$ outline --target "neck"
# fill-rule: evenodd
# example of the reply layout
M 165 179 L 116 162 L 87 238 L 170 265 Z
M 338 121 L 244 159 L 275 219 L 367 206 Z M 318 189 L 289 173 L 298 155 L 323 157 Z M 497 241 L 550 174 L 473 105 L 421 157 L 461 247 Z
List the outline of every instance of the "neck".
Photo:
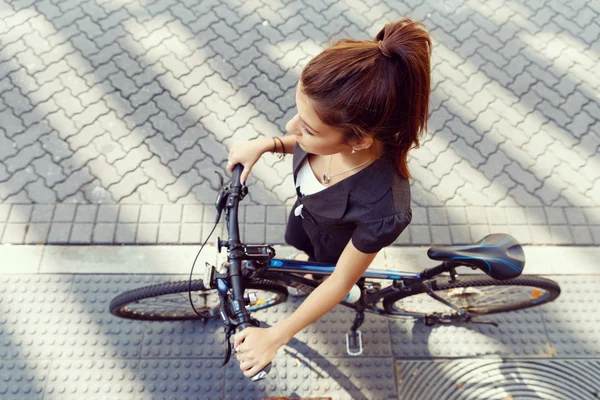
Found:
M 372 146 L 367 149 L 362 150 L 358 151 L 354 154 L 351 154 L 351 150 L 346 152 L 341 152 L 333 155 L 333 158 L 338 160 L 331 160 L 336 163 L 342 168 L 351 168 L 366 162 L 371 159 L 375 160 L 381 157 L 383 153 L 382 147 L 380 142 L 375 141 Z

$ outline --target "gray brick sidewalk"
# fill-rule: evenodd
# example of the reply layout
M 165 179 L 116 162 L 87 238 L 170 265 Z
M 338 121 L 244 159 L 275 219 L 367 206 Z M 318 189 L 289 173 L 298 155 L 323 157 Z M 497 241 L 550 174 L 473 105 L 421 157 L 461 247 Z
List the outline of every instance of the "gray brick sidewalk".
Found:
M 330 42 L 341 37 L 370 38 L 389 20 L 407 17 L 424 21 L 433 38 L 433 87 L 429 131 L 421 148 L 412 153 L 414 223 L 396 244 L 467 243 L 489 232 L 507 231 L 525 244 L 600 245 L 600 109 L 599 102 L 600 6 L 595 2 L 526 1 L 365 1 L 312 1 L 160 0 L 144 5 L 134 1 L 95 1 L 0 0 L 0 243 L 198 243 L 212 220 L 211 209 L 217 183 L 213 170 L 224 172 L 224 162 L 232 141 L 282 134 L 286 121 L 294 114 L 293 89 L 303 65 Z M 246 241 L 282 243 L 286 209 L 293 200 L 290 157 L 283 162 L 267 153 L 254 169 L 243 225 Z

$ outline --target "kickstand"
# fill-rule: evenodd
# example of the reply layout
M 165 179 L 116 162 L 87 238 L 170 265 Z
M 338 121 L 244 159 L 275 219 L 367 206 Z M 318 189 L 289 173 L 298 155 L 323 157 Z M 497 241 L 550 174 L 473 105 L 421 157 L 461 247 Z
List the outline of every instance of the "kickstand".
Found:
M 352 356 L 357 356 L 363 354 L 362 333 L 358 329 L 364 321 L 364 311 L 357 311 L 352 327 L 350 332 L 346 334 L 346 343 L 347 353 Z

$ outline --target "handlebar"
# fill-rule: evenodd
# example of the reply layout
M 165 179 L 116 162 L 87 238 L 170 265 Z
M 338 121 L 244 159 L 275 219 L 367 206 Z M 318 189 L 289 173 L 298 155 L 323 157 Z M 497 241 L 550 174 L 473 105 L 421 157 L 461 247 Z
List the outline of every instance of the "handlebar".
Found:
M 241 272 L 242 260 L 244 253 L 243 247 L 240 240 L 238 218 L 238 208 L 240 196 L 242 193 L 243 187 L 240 182 L 240 177 L 244 168 L 242 164 L 237 164 L 233 167 L 231 194 L 227 198 L 226 206 L 229 210 L 228 229 L 229 238 L 228 242 L 229 256 L 229 273 L 231 285 L 233 293 L 232 309 L 236 318 L 240 322 L 238 331 L 253 326 L 252 321 L 248 312 L 245 307 L 243 281 Z M 271 371 L 272 363 L 268 363 L 261 371 L 251 377 L 251 381 L 257 381 L 262 379 Z

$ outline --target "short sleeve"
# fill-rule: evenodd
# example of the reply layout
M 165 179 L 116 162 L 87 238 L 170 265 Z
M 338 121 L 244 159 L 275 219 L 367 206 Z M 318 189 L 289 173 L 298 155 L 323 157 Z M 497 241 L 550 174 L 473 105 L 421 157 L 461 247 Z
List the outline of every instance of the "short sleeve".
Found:
M 405 212 L 399 213 L 384 217 L 359 223 L 355 229 L 352 236 L 352 241 L 355 248 L 364 253 L 375 253 L 394 242 L 410 223 L 412 218 L 412 214 L 410 210 Z

